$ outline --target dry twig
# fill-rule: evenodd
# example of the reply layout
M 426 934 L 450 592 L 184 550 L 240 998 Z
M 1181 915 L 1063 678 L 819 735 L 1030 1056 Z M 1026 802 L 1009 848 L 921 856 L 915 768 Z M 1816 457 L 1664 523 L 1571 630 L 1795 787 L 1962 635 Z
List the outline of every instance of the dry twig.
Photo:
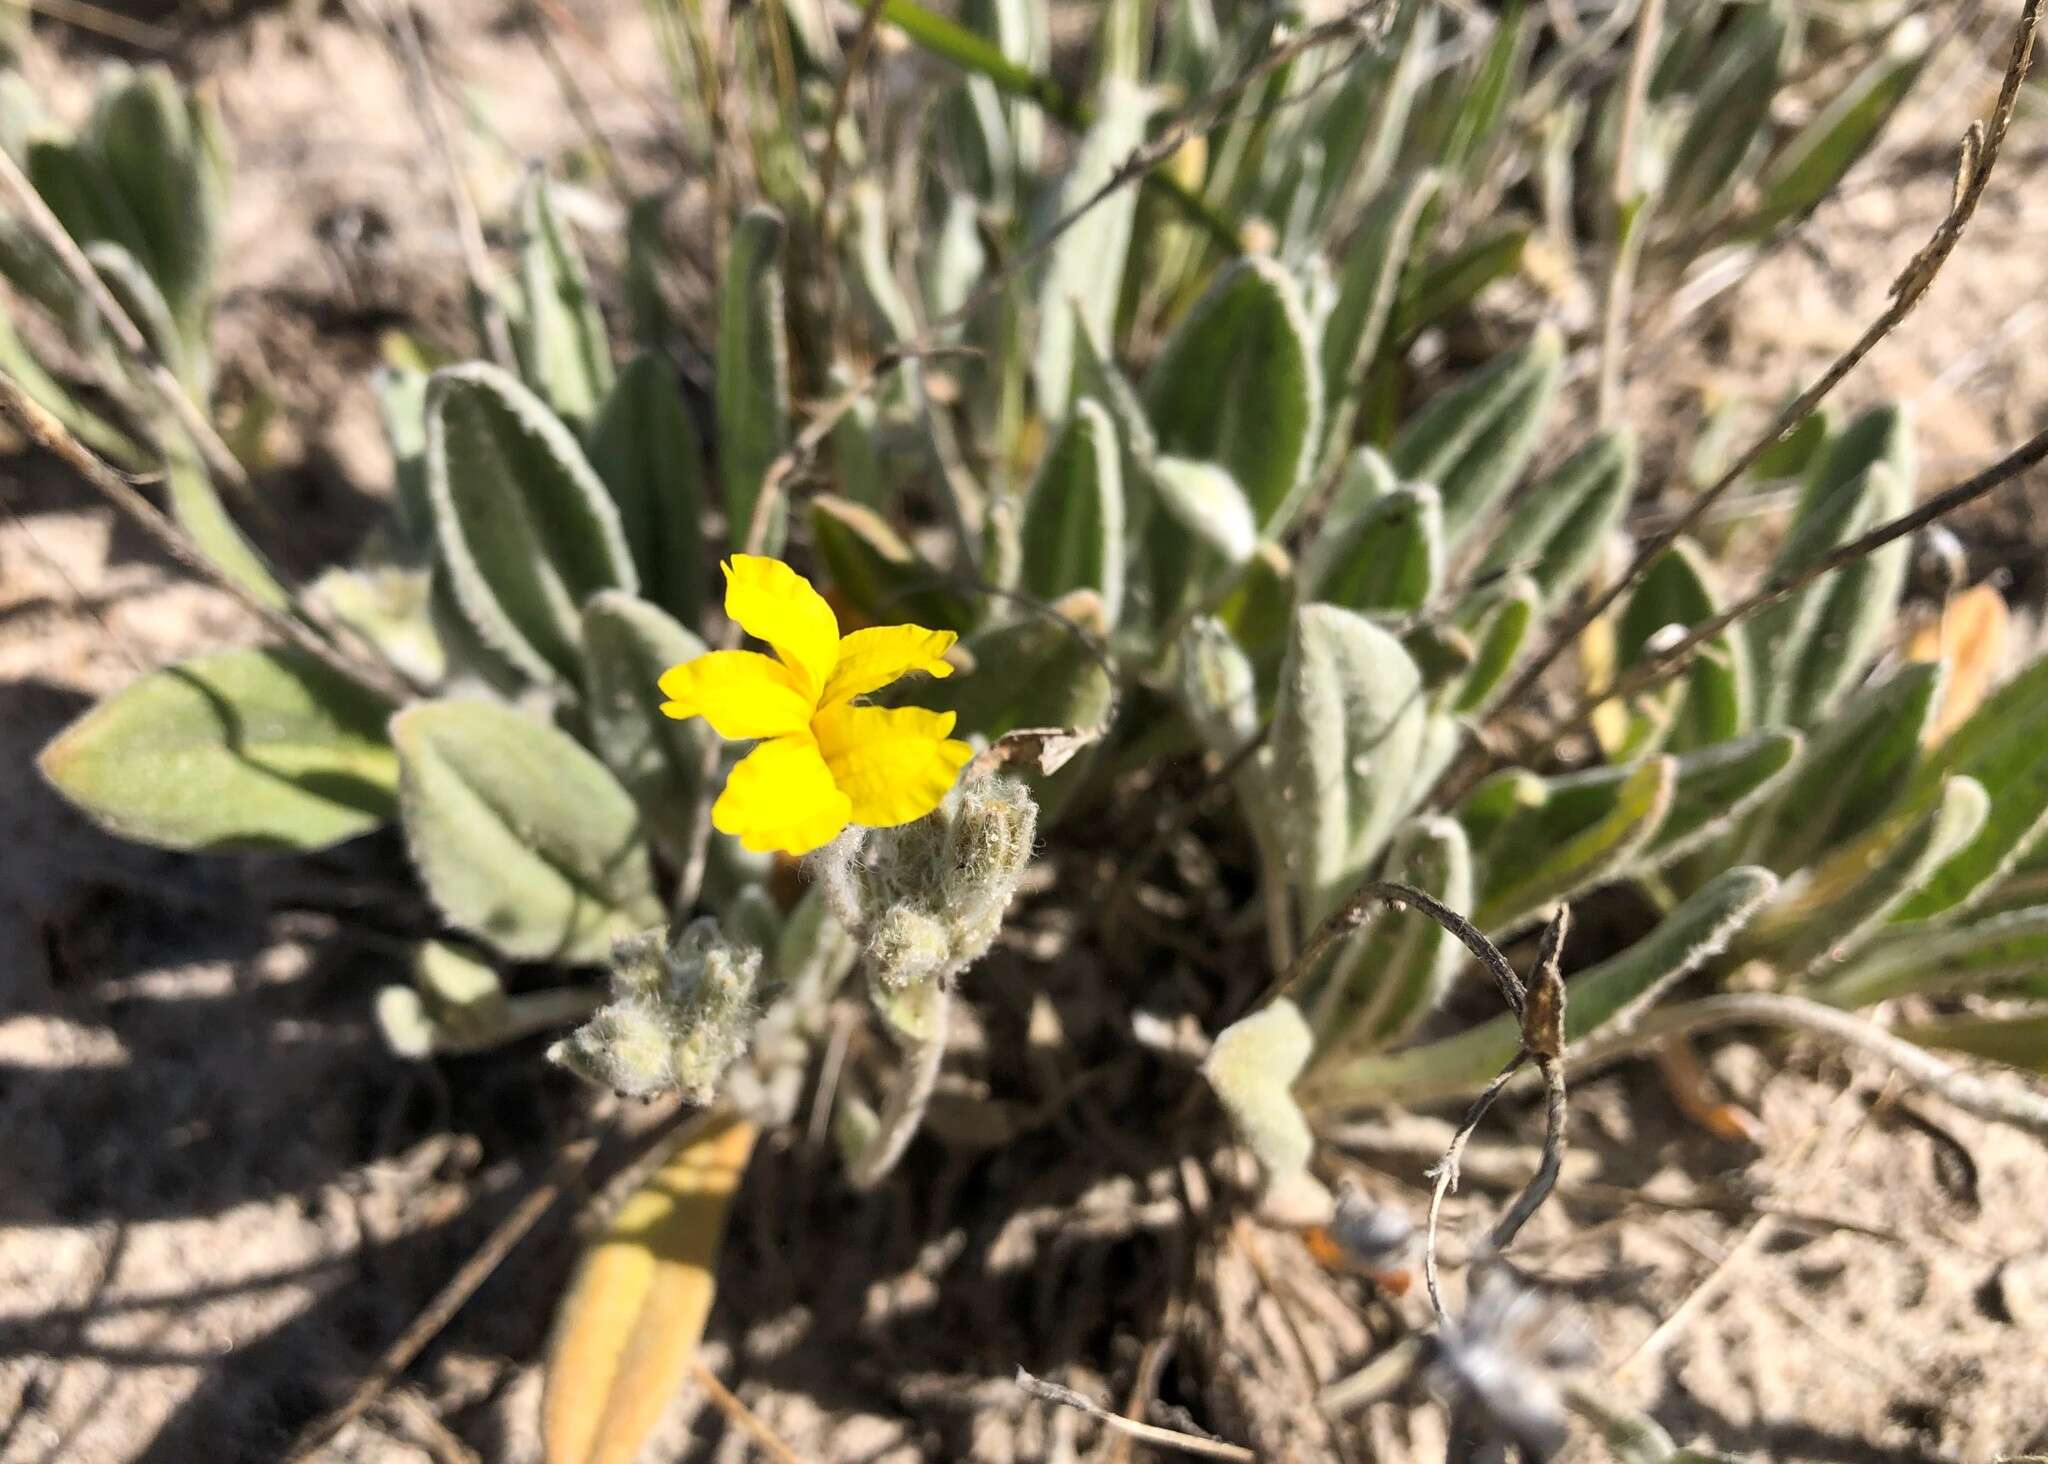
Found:
M 1019 1366 L 1015 1375 L 1016 1386 L 1033 1397 L 1081 1412 L 1102 1422 L 1106 1428 L 1153 1446 L 1207 1458 L 1252 1463 L 1257 1457 L 1253 1450 L 1240 1445 L 1130 1419 L 1094 1401 L 1079 1391 L 1039 1378 Z
M 1618 675 L 1612 685 L 1597 693 L 1582 693 L 1578 701 L 1539 741 L 1550 742 L 1586 724 L 1603 703 L 1650 689 L 1683 670 L 1703 646 L 1735 624 L 1785 599 L 1812 582 L 1925 527 L 2011 481 L 2048 459 L 2048 429 L 2044 429 L 1998 462 L 1821 557 L 1796 572 L 1772 577 L 1748 596 L 1704 620 L 1668 645 L 1653 651 Z
M 272 632 L 340 676 L 394 705 L 410 700 L 411 692 L 382 668 L 361 663 L 346 656 L 303 621 L 265 602 L 215 565 L 180 527 L 142 496 L 124 476 L 87 447 L 5 373 L 0 373 L 0 410 L 31 442 L 61 460 L 140 528 L 175 561 L 231 597 Z
M 210 471 L 245 500 L 251 498 L 248 475 L 201 409 L 167 367 L 79 246 L 9 152 L 0 148 L 0 190 L 35 235 L 49 249 L 113 337 L 124 356 L 192 440 Z
M 1788 1028 L 1864 1051 L 1886 1062 L 1906 1081 L 1929 1090 L 1960 1110 L 2048 1137 L 2048 1097 L 2016 1084 L 1996 1084 L 1973 1076 L 1915 1044 L 1895 1036 L 1852 1013 L 1801 997 L 1772 993 L 1736 993 L 1708 997 L 1648 1013 L 1623 1037 L 1605 1041 L 1597 1035 L 1576 1045 L 1569 1056 L 1578 1067 L 1607 1061 L 1666 1037 L 1732 1026 L 1772 1026 Z

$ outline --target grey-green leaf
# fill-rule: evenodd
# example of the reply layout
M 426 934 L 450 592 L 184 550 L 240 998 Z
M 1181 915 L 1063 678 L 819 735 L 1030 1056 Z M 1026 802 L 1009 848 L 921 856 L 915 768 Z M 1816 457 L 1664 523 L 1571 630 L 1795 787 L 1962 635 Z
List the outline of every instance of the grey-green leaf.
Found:
M 1890 631 L 1907 570 L 1907 543 L 1901 539 L 1825 576 L 1757 616 L 1751 636 L 1764 720 L 1803 726 L 1816 725 L 1862 677 Z M 1772 566 L 1774 575 L 1790 575 L 1911 506 L 1911 488 L 1897 458 L 1874 463 L 1835 487 L 1828 484 L 1829 470 L 1837 454 L 1824 457 Z
M 1417 910 L 1388 908 L 1376 912 L 1368 926 L 1342 949 L 1316 1002 L 1311 1022 L 1317 1037 L 1320 1061 L 1338 1060 L 1362 1048 L 1383 1048 L 1406 1037 L 1441 1001 L 1467 957 L 1466 949 L 1434 920 Z M 1385 877 L 1419 888 L 1453 910 L 1469 909 L 1473 898 L 1473 867 L 1464 827 L 1452 818 L 1427 817 L 1405 824 L 1390 847 Z
M 1320 358 L 1326 413 L 1324 435 L 1333 451 L 1343 451 L 1348 441 L 1369 372 L 1376 362 L 1425 209 L 1437 194 L 1440 179 L 1427 171 L 1395 181 L 1371 206 L 1344 253 L 1336 302 L 1322 332 Z
M 1965 925 L 1917 923 L 1878 933 L 1847 967 L 1813 992 L 1819 999 L 1845 1007 L 1865 1006 L 1903 995 L 1931 996 L 1991 990 L 2004 983 L 2039 977 L 2048 967 L 2048 907 L 2032 906 L 2000 913 Z
M 1525 465 L 1536 444 L 1562 370 L 1563 336 L 1546 322 L 1526 344 L 1505 353 L 1434 400 L 1399 433 L 1390 459 L 1403 482 L 1422 481 L 1434 484 L 1441 494 L 1447 540 L 1453 551 L 1479 530 Z
M 1091 399 L 1078 400 L 1047 451 L 1025 509 L 1022 528 L 1022 583 L 1029 592 L 1048 601 L 1076 589 L 1093 589 L 1100 595 L 1108 622 L 1114 626 L 1121 611 L 1124 591 L 1124 499 L 1120 450 L 1115 427 L 1106 409 Z
M 38 765 L 54 787 L 96 821 L 125 838 L 179 850 L 318 850 L 364 833 L 392 817 L 398 766 L 382 727 L 386 709 L 375 697 L 295 650 L 237 650 L 195 659 L 152 673 L 88 711 L 42 750 Z
M 1481 565 L 1482 572 L 1525 568 L 1552 604 L 1568 597 L 1594 565 L 1607 538 L 1618 526 L 1635 489 L 1638 453 L 1634 433 L 1626 427 L 1602 431 L 1524 491 Z
M 590 462 L 614 499 L 644 595 L 688 626 L 699 626 L 706 605 L 706 557 L 702 523 L 709 497 L 704 460 L 698 433 L 673 372 L 664 360 L 651 354 L 638 357 L 621 372 L 590 434 Z
M 1919 78 L 1930 53 L 1924 44 L 1914 44 L 1874 60 L 1832 98 L 1773 158 L 1757 205 L 1744 227 L 1757 237 L 1802 214 L 1826 197 L 1882 132 Z
M 661 609 L 623 591 L 606 591 L 592 597 L 583 610 L 583 647 L 587 665 L 585 709 L 592 748 L 632 794 L 651 833 L 674 859 L 683 859 L 688 847 L 714 737 L 701 718 L 679 720 L 662 715 L 659 679 L 667 670 L 705 653 L 705 643 Z
M 1311 926 L 1344 899 L 1382 849 L 1401 816 L 1414 775 L 1426 716 L 1421 676 L 1397 639 L 1364 617 L 1330 605 L 1307 605 L 1296 611 L 1290 629 L 1273 720 L 1274 763 L 1281 782 L 1282 805 L 1274 820 L 1294 864 L 1303 926 Z
M 1758 950 L 1789 976 L 1813 975 L 1848 958 L 1950 858 L 1969 844 L 1985 826 L 1992 805 L 1981 783 L 1959 775 L 1947 778 L 1933 807 L 1917 815 L 1906 813 L 1832 855 L 1814 869 L 1807 884 L 1765 918 L 1751 934 Z
M 1616 634 L 1617 664 L 1625 670 L 1645 658 L 1665 636 L 1682 632 L 1710 617 L 1720 608 L 1706 557 L 1688 540 L 1678 540 L 1646 568 L 1622 610 Z M 1753 722 L 1750 664 L 1741 627 L 1731 627 L 1704 645 L 1683 675 L 1683 698 L 1664 741 L 1675 752 L 1705 747 L 1739 734 Z
M 1055 419 L 1067 410 L 1074 369 L 1077 331 L 1085 331 L 1095 340 L 1111 339 L 1137 207 L 1137 189 L 1125 188 L 1099 203 L 1059 236 L 1045 257 L 1035 286 L 1038 324 L 1032 359 L 1033 384 L 1041 414 Z M 1151 106 L 1141 87 L 1116 78 L 1105 83 L 1091 126 L 1081 140 L 1065 175 L 1045 195 L 1033 232 L 1046 231 L 1098 191 L 1141 144 Z
M 1783 874 L 1803 867 L 1820 853 L 1860 833 L 1897 802 L 1908 785 L 1920 756 L 1920 744 L 1936 705 L 1945 670 L 1939 661 L 1906 663 L 1886 679 L 1858 691 L 1815 731 L 1751 843 L 1752 852 Z
M 582 602 L 602 588 L 637 589 L 637 578 L 616 509 L 572 434 L 534 395 L 505 372 L 480 362 L 436 371 L 427 394 L 427 483 L 442 560 L 460 610 L 486 646 L 524 676 L 543 683 L 574 682 L 580 668 L 580 622 Z
M 781 260 L 784 224 L 775 211 L 760 206 L 745 213 L 732 235 L 722 290 L 716 365 L 717 446 L 728 524 L 728 541 L 733 549 L 772 555 L 780 552 L 786 534 L 787 502 L 777 502 L 764 511 L 759 542 L 750 541 L 766 473 L 789 441 L 790 379 Z
M 1177 325 L 1146 380 L 1145 396 L 1161 453 L 1221 464 L 1239 484 L 1260 528 L 1270 535 L 1285 526 L 1306 491 L 1321 413 L 1320 377 L 1309 324 L 1296 281 L 1272 260 L 1250 257 L 1224 271 Z
M 1671 757 L 1648 758 L 1618 781 L 1604 770 L 1551 780 L 1547 800 L 1503 832 L 1493 832 L 1480 873 L 1474 923 L 1491 934 L 1509 932 L 1551 904 L 1568 899 L 1620 873 L 1651 845 L 1671 809 L 1677 782 L 1677 761 Z M 1473 830 L 1475 846 L 1481 843 L 1478 829 Z
M 607 958 L 613 940 L 660 922 L 663 908 L 655 894 L 640 820 L 631 796 L 595 758 L 565 734 L 509 708 L 483 702 L 435 701 L 414 705 L 391 719 L 400 765 L 400 806 L 409 849 L 431 896 L 447 920 L 514 959 L 593 963 Z
M 1345 520 L 1326 523 L 1303 555 L 1301 575 L 1304 596 L 1352 610 L 1399 614 L 1421 609 L 1436 592 L 1444 572 L 1444 539 L 1439 496 L 1434 488 L 1424 484 L 1393 489 Z
M 523 307 L 518 311 L 516 341 L 524 379 L 558 415 L 580 430 L 588 426 L 611 389 L 614 376 L 609 341 L 581 252 L 556 208 L 547 175 L 537 169 L 531 173 L 518 204 L 522 235 L 518 268 Z

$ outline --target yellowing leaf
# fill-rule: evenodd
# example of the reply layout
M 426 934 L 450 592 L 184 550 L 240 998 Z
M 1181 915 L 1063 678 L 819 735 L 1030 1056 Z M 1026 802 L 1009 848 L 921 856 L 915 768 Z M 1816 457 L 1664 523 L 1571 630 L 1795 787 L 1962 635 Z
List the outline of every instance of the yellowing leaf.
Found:
M 715 1263 L 730 1206 L 757 1136 L 754 1125 L 728 1116 L 684 1131 L 674 1152 L 625 1204 L 601 1238 L 588 1250 L 562 1303 L 548 1365 L 542 1424 L 547 1464 L 631 1464 L 690 1367 L 715 1295 Z
M 1924 741 L 1929 747 L 1941 742 L 1976 710 L 2004 662 L 2011 616 L 2004 600 L 1990 585 L 1979 585 L 1960 594 L 1947 606 L 1939 622 L 1922 627 L 1910 640 L 1905 655 L 1912 661 L 1948 660 L 1950 669 L 1939 710 L 1926 731 Z

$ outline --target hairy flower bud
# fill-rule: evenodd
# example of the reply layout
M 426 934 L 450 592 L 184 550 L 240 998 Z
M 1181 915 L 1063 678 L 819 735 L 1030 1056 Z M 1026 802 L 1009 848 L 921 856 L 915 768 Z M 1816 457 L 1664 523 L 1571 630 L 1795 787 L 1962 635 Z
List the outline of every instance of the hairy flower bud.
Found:
M 879 1000 L 892 999 L 924 983 L 949 982 L 988 952 L 1030 859 L 1036 834 L 1037 807 L 1022 783 L 996 776 L 962 784 L 939 811 L 913 823 L 856 837 L 843 836 L 811 857 L 811 869 L 835 917 L 860 940 L 868 960 L 870 983 Z
M 745 1050 L 755 1021 L 754 993 L 761 967 L 761 952 L 723 936 L 715 920 L 703 919 L 688 925 L 667 942 L 653 930 L 620 942 L 615 949 L 611 978 L 613 999 L 572 1035 L 549 1050 L 550 1059 L 623 1095 L 643 1098 L 678 1090 L 693 1103 L 709 1103 L 724 1072 Z

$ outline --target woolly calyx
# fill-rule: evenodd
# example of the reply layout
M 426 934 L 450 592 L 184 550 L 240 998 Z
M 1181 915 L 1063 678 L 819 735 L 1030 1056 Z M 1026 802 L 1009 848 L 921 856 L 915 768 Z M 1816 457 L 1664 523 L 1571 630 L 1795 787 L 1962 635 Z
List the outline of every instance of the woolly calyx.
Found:
M 583 1077 L 629 1097 L 645 1098 L 676 1090 L 694 1104 L 709 1103 L 725 1070 L 746 1050 L 756 1015 L 754 993 L 761 967 L 761 952 L 721 935 L 715 920 L 699 919 L 665 943 L 660 932 L 649 931 L 617 944 L 611 972 L 611 1000 L 570 1036 L 549 1049 L 549 1058 Z

